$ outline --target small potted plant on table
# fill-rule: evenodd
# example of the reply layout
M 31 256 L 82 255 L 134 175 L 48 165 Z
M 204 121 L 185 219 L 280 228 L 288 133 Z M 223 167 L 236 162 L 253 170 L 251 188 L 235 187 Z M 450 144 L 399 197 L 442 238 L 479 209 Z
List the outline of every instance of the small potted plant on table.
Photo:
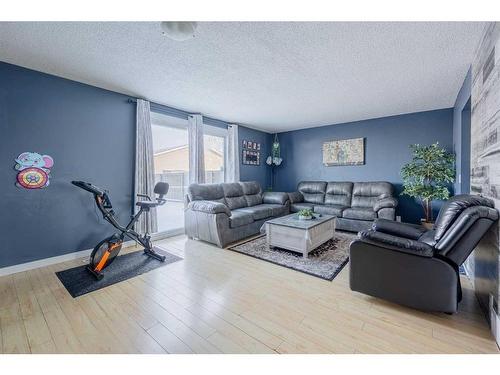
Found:
M 310 209 L 303 209 L 299 211 L 298 212 L 298 216 L 299 220 L 311 220 L 314 216 L 313 211 Z
M 454 180 L 455 175 L 454 166 L 454 162 L 455 158 L 453 154 L 448 152 L 437 143 L 427 146 L 423 146 L 418 144 L 410 145 L 413 155 L 412 161 L 402 167 L 401 173 L 403 180 L 404 191 L 400 194 L 416 198 L 420 200 L 424 211 L 424 218 L 420 220 L 424 226 L 431 229 L 433 225 L 432 200 L 444 200 L 448 199 L 450 195 L 449 186 Z

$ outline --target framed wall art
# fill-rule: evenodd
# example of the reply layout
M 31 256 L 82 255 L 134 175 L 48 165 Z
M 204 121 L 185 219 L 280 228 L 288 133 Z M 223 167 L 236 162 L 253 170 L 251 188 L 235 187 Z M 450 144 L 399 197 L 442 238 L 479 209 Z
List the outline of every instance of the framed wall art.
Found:
M 243 148 L 242 155 L 242 164 L 247 165 L 253 165 L 257 166 L 260 165 L 260 154 L 261 144 L 257 142 L 247 140 L 243 140 L 242 143 Z
M 326 166 L 338 166 L 361 165 L 365 164 L 365 154 L 364 150 L 365 140 L 364 138 L 354 138 L 352 139 L 336 140 L 328 141 L 323 143 L 323 164 Z
M 257 166 L 260 165 L 260 151 L 244 150 L 242 152 L 242 164 L 247 165 L 253 165 Z

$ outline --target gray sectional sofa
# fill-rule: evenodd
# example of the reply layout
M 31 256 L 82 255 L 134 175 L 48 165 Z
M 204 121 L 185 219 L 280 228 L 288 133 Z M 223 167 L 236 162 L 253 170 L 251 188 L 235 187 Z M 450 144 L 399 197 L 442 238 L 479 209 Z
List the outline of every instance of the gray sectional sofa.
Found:
M 388 182 L 336 182 L 314 181 L 303 181 L 298 184 L 298 192 L 289 193 L 291 211 L 296 212 L 305 208 L 311 209 L 316 213 L 333 215 L 337 217 L 336 224 L 337 229 L 356 232 L 370 229 L 374 220 L 380 218 L 391 220 L 395 220 L 395 209 L 398 203 L 397 199 L 393 197 L 394 187 Z
M 185 233 L 191 238 L 195 238 L 209 242 L 221 247 L 225 247 L 231 243 L 259 233 L 261 227 L 266 220 L 285 215 L 289 213 L 289 198 L 287 193 L 271 192 L 263 192 L 258 182 L 239 182 L 237 183 L 207 184 L 191 184 L 188 188 L 188 193 L 186 197 L 185 218 Z

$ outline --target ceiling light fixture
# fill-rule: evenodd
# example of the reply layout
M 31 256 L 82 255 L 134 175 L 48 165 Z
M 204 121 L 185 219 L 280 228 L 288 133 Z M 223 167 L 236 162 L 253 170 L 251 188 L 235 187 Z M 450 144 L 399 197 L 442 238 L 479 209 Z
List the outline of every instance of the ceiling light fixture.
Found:
M 173 40 L 178 41 L 184 41 L 194 37 L 195 32 L 197 27 L 197 22 L 179 22 L 165 21 L 161 22 L 160 26 L 162 30 L 162 34 Z

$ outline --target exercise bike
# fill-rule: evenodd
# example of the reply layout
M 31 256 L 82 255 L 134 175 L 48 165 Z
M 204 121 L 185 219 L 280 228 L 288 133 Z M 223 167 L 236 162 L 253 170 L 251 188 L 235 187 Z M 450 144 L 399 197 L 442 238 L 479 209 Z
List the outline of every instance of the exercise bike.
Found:
M 104 277 L 103 270 L 111 264 L 120 252 L 125 236 L 140 243 L 144 248 L 144 253 L 149 256 L 159 261 L 164 262 L 166 257 L 157 253 L 156 249 L 151 242 L 151 237 L 149 233 L 142 235 L 136 232 L 133 227 L 141 215 L 145 212 L 149 212 L 151 208 L 163 205 L 166 201 L 163 197 L 167 194 L 169 187 L 168 183 L 162 182 L 158 182 L 154 188 L 154 193 L 158 195 L 154 202 L 149 196 L 141 194 L 137 194 L 138 197 L 146 198 L 147 200 L 135 203 L 141 208 L 136 214 L 132 216 L 130 221 L 124 228 L 115 218 L 115 214 L 107 191 L 89 183 L 81 181 L 72 181 L 71 183 L 76 186 L 93 194 L 95 202 L 104 219 L 113 225 L 121 233 L 116 233 L 104 239 L 96 245 L 91 254 L 88 266 L 86 268 L 88 272 L 98 280 L 100 280 Z

